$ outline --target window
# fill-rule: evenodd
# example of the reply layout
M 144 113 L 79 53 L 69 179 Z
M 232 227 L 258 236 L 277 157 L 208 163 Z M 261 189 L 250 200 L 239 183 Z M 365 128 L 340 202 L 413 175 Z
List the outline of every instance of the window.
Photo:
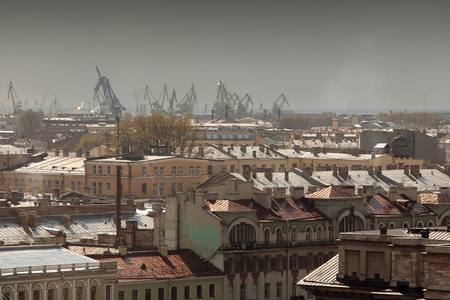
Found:
M 235 173 L 236 172 L 235 165 L 230 165 L 230 173 Z
M 277 271 L 282 271 L 283 265 L 283 259 L 282 255 L 277 255 L 276 265 Z
M 47 299 L 50 300 L 55 300 L 55 290 L 53 289 L 49 289 L 47 293 Z M 92 300 L 94 300 L 97 298 L 93 298 L 91 297 Z M 95 289 L 95 286 L 94 287 Z
M 81 192 L 81 183 L 79 180 L 77 183 L 77 192 Z
M 153 176 L 158 176 L 158 167 L 154 167 L 153 172 Z
M 107 175 L 111 175 L 111 167 L 109 166 L 107 166 Z
M 258 299 L 258 295 L 257 297 L 258 291 L 258 284 L 253 284 L 252 287 L 252 299 Z
M 177 191 L 177 183 L 172 183 L 172 190 L 171 188 L 172 195 L 176 195 Z
M 146 196 L 147 192 L 147 184 L 146 183 L 142 183 L 142 195 Z
M 176 174 L 176 166 L 172 166 L 172 176 L 175 176 Z
M 190 166 L 190 175 L 194 175 L 194 166 Z
M 311 241 L 312 239 L 312 228 L 310 227 L 309 226 L 306 230 L 306 239 L 307 241 Z
M 33 291 L 33 300 L 40 300 L 40 291 Z
M 298 268 L 298 257 L 296 253 L 295 253 L 292 255 L 291 268 L 292 269 L 294 270 Z
M 91 286 L 91 295 L 90 300 L 96 300 L 97 298 L 97 286 Z
M 177 288 L 178 287 L 174 286 L 172 287 L 171 288 L 171 300 L 177 300 L 178 298 L 177 291 L 178 293 Z
M 277 298 L 281 298 L 282 296 L 282 284 L 281 282 L 277 282 L 276 285 L 276 296 Z
M 323 229 L 320 225 L 317 229 L 317 240 L 323 240 L 324 236 Z
M 26 292 L 23 291 L 19 292 L 19 300 L 25 300 L 25 293 Z
M 118 298 L 120 300 L 125 300 L 125 291 L 119 291 Z
M 271 164 L 271 168 L 274 173 L 275 171 L 275 164 Z
M 76 300 L 83 300 L 84 296 L 83 295 L 83 287 L 77 287 L 76 292 Z M 120 298 L 120 293 L 119 295 L 119 300 Z
M 230 243 L 250 242 L 254 242 L 256 240 L 256 236 L 255 229 L 251 225 L 244 223 L 246 222 L 241 222 L 240 224 L 236 225 L 231 229 L 230 234 Z
M 277 243 L 279 244 L 283 242 L 282 230 L 279 227 L 276 231 L 276 235 Z
M 265 299 L 269 299 L 270 297 L 270 283 L 265 283 L 264 288 L 264 295 Z
M 259 272 L 259 261 L 257 256 L 254 256 L 252 260 L 252 272 L 257 273 Z
M 7 292 L 4 292 L 3 295 L 4 295 L 4 299 L 7 300 L 11 300 L 11 293 Z
M 74 181 L 71 181 L 70 184 L 70 190 L 73 191 L 75 190 L 75 185 Z
M 96 175 L 96 166 L 93 166 L 92 169 L 92 174 L 95 175 Z
M 265 244 L 269 244 L 270 242 L 270 231 L 269 229 L 265 229 L 264 232 L 264 242 Z
M 101 195 L 102 195 L 102 182 L 98 182 L 98 194 Z
M 98 174 L 101 175 L 102 175 L 102 166 L 98 166 Z
M 179 167 L 178 168 L 178 175 L 183 175 L 183 167 L 181 166 Z
M 211 298 L 216 296 L 215 293 L 216 295 L 216 291 L 215 284 L 210 284 L 209 287 L 209 297 Z
M 230 274 L 234 273 L 234 263 L 232 259 L 230 257 L 228 260 L 228 273 Z
M 297 292 L 296 290 L 297 284 L 296 282 L 292 282 L 291 290 L 291 294 L 293 297 L 297 296 Z
M 363 230 L 364 229 L 363 225 L 363 221 L 359 217 L 354 215 L 355 214 L 350 214 L 342 219 L 339 223 L 339 232 L 359 231 Z
M 290 236 L 291 242 L 296 242 L 297 238 L 297 230 L 295 227 L 291 229 L 291 233 Z
M 247 285 L 244 284 L 240 285 L 240 300 L 246 300 L 245 293 L 246 295 L 246 286 Z
M 165 196 L 165 183 L 161 183 L 160 186 L 160 196 Z
M 213 166 L 209 165 L 207 167 L 207 175 L 212 175 L 213 171 L 212 172 L 212 167 Z
M 164 288 L 159 288 L 158 291 L 158 300 L 165 300 L 164 292 Z
M 196 168 L 196 173 L 197 175 L 201 175 L 201 168 L 202 167 L 198 166 Z
M 264 264 L 264 268 L 265 272 L 270 272 L 271 270 L 271 258 L 268 254 L 266 257 L 265 255 Z
M 160 167 L 160 176 L 165 176 L 165 167 Z
M 323 263 L 323 252 L 318 252 L 318 256 L 317 254 L 318 260 L 318 266 L 322 265 Z
M 142 169 L 142 176 L 147 176 L 147 169 L 148 168 L 144 167 Z
M 111 184 L 109 183 L 107 183 L 107 192 L 110 192 L 111 188 Z
M 307 253 L 307 267 L 308 269 L 312 269 L 313 267 L 313 253 Z
M 95 194 L 97 193 L 97 189 L 96 182 L 93 182 L 92 185 L 92 194 L 96 195 Z
M 106 300 L 112 300 L 111 294 L 112 292 L 112 286 L 110 285 L 106 285 Z M 65 288 L 63 293 L 64 295 L 64 292 L 67 292 L 67 298 L 63 298 L 68 300 L 68 288 Z
M 185 286 L 184 289 L 184 297 L 185 299 L 189 299 L 191 298 L 190 291 L 190 286 Z
M 153 195 L 156 196 L 158 195 L 158 185 L 159 184 L 155 183 L 153 185 Z
M 151 300 L 151 289 L 145 289 L 145 300 Z
M 178 193 L 182 193 L 183 191 L 183 183 L 181 182 L 179 183 L 178 184 Z
M 132 290 L 132 300 L 138 300 L 138 290 Z
M 201 285 L 197 285 L 197 298 L 203 298 L 203 286 Z

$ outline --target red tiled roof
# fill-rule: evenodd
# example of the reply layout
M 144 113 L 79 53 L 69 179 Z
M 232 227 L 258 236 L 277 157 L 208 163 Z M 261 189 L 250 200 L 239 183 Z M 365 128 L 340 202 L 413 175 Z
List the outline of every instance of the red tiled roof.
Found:
M 388 194 L 378 194 L 369 198 L 365 207 L 368 213 L 372 215 L 382 216 L 383 215 L 388 215 L 392 216 L 397 215 L 399 216 L 404 215 L 436 215 L 431 210 L 421 204 L 417 201 L 402 201 L 398 203 L 390 202 Z M 405 196 L 399 195 L 400 199 L 404 199 Z
M 444 194 L 432 193 L 423 193 L 419 195 L 422 205 L 423 204 L 450 204 L 450 199 L 449 195 Z
M 156 253 L 136 254 L 132 254 L 122 257 L 95 258 L 100 261 L 116 261 L 119 269 L 118 274 L 118 281 L 151 280 L 155 280 L 173 278 L 192 278 L 218 276 L 223 276 L 222 272 L 210 263 L 203 261 L 200 257 L 190 250 L 175 250 L 169 252 L 166 258 Z
M 325 188 L 307 195 L 306 194 L 305 198 L 312 199 L 342 199 L 357 198 L 361 198 L 361 197 L 353 193 L 335 186 L 332 186 Z
M 292 220 L 326 218 L 320 211 L 298 199 L 294 200 L 291 198 L 281 198 L 279 199 L 272 199 L 271 209 L 268 209 L 260 205 L 255 201 L 251 199 L 239 200 L 217 200 L 213 202 L 207 202 L 212 213 L 225 212 L 255 212 L 258 220 L 264 221 Z

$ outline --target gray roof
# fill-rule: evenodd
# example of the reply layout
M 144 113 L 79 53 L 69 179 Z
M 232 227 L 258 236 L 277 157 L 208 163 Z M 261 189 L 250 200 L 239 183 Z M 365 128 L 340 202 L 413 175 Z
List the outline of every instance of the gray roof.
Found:
M 2 276 L 26 274 L 34 273 L 41 274 L 45 272 L 56 272 L 60 270 L 68 271 L 69 270 L 76 271 L 74 270 L 99 269 L 100 263 L 93 259 L 71 251 L 58 245 L 53 245 L 51 246 L 20 246 L 14 247 L 10 246 L 4 247 L 0 247 L 0 268 Z
M 59 231 L 65 233 L 68 242 L 79 242 L 81 238 L 96 238 L 99 233 L 108 233 L 112 234 L 116 232 L 116 226 L 114 222 L 114 213 L 104 213 L 100 214 L 70 215 L 70 226 L 61 225 L 61 216 L 38 216 L 36 228 L 20 225 L 17 218 L 0 218 L 0 240 L 2 240 L 7 244 L 17 244 L 21 242 L 31 243 L 37 238 L 51 235 Z M 137 221 L 139 229 L 154 229 L 153 217 L 131 212 L 121 212 L 121 227 L 125 229 L 126 221 Z

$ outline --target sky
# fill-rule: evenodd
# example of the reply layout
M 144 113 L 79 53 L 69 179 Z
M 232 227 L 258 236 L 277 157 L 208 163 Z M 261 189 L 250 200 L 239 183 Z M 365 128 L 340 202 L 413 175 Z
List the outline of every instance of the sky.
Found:
M 8 83 L 12 82 L 21 102 L 31 108 L 40 107 L 46 112 L 55 98 L 67 112 L 84 102 L 89 108 L 94 108 L 94 88 L 98 79 L 96 67 L 108 78 L 115 93 L 126 109 L 134 114 L 137 103 L 143 103 L 143 91 L 147 85 L 157 98 L 166 83 L 170 92 L 174 89 L 180 101 L 194 83 L 198 98 L 198 111 L 203 112 L 206 103 L 210 112 L 216 98 L 218 81 L 222 81 L 230 92 L 242 97 L 248 93 L 254 101 L 254 109 L 261 107 L 271 110 L 273 102 L 283 93 L 290 104 L 283 107 L 297 112 L 350 111 L 368 112 L 381 111 L 449 111 L 450 85 L 450 1 L 382 0 L 290 0 L 218 1 L 212 0 L 118 1 L 114 0 L 70 1 L 1 0 L 0 19 L 0 93 L 0 100 L 7 111 L 12 102 L 8 97 Z

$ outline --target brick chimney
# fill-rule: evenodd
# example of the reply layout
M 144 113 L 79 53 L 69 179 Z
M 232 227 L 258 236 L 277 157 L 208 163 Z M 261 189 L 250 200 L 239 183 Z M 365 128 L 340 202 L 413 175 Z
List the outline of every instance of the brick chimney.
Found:
M 251 170 L 251 166 L 249 165 L 243 165 L 243 177 L 248 180 L 250 178 Z
M 369 176 L 373 176 L 374 172 L 374 167 L 372 166 L 368 166 L 367 169 Z
M 291 185 L 290 190 L 290 194 L 291 198 L 295 199 L 299 199 L 304 196 L 304 187 L 302 186 L 292 187 Z
M 243 153 L 246 153 L 247 147 L 246 145 L 241 145 L 240 148 Z
M 29 211 L 28 224 L 30 226 L 35 228 L 37 224 L 37 212 L 35 211 Z
M 19 215 L 19 218 L 20 224 L 27 226 L 28 226 L 28 213 L 25 211 L 21 211 Z
M 63 157 L 68 157 L 69 155 L 69 150 L 67 149 L 63 149 Z
M 337 177 L 338 173 L 338 167 L 336 166 L 332 166 L 332 172 L 333 176 Z
M 273 194 L 273 198 L 286 198 L 286 188 L 282 187 L 274 187 L 272 190 Z
M 342 178 L 347 179 L 349 175 L 348 166 L 340 166 L 339 169 L 339 174 Z
M 310 167 L 305 167 L 304 169 L 303 167 L 303 171 L 302 174 L 305 179 L 307 179 L 312 176 L 312 168 Z
M 420 177 L 420 165 L 411 165 L 410 169 L 411 175 L 412 175 L 417 178 Z
M 255 167 L 252 172 L 253 173 L 252 176 L 255 180 L 257 177 L 257 170 Z
M 65 226 L 70 226 L 71 224 L 71 219 L 69 215 L 62 215 L 61 218 L 61 224 L 63 224 Z
M 271 168 L 266 168 L 264 172 L 265 173 L 265 177 L 270 181 L 272 181 L 273 177 L 273 173 Z
M 382 174 L 382 166 L 375 166 L 374 170 L 375 172 L 375 176 L 380 177 Z
M 409 165 L 405 165 L 403 166 L 404 172 L 404 174 L 408 176 L 410 175 L 410 167 Z

